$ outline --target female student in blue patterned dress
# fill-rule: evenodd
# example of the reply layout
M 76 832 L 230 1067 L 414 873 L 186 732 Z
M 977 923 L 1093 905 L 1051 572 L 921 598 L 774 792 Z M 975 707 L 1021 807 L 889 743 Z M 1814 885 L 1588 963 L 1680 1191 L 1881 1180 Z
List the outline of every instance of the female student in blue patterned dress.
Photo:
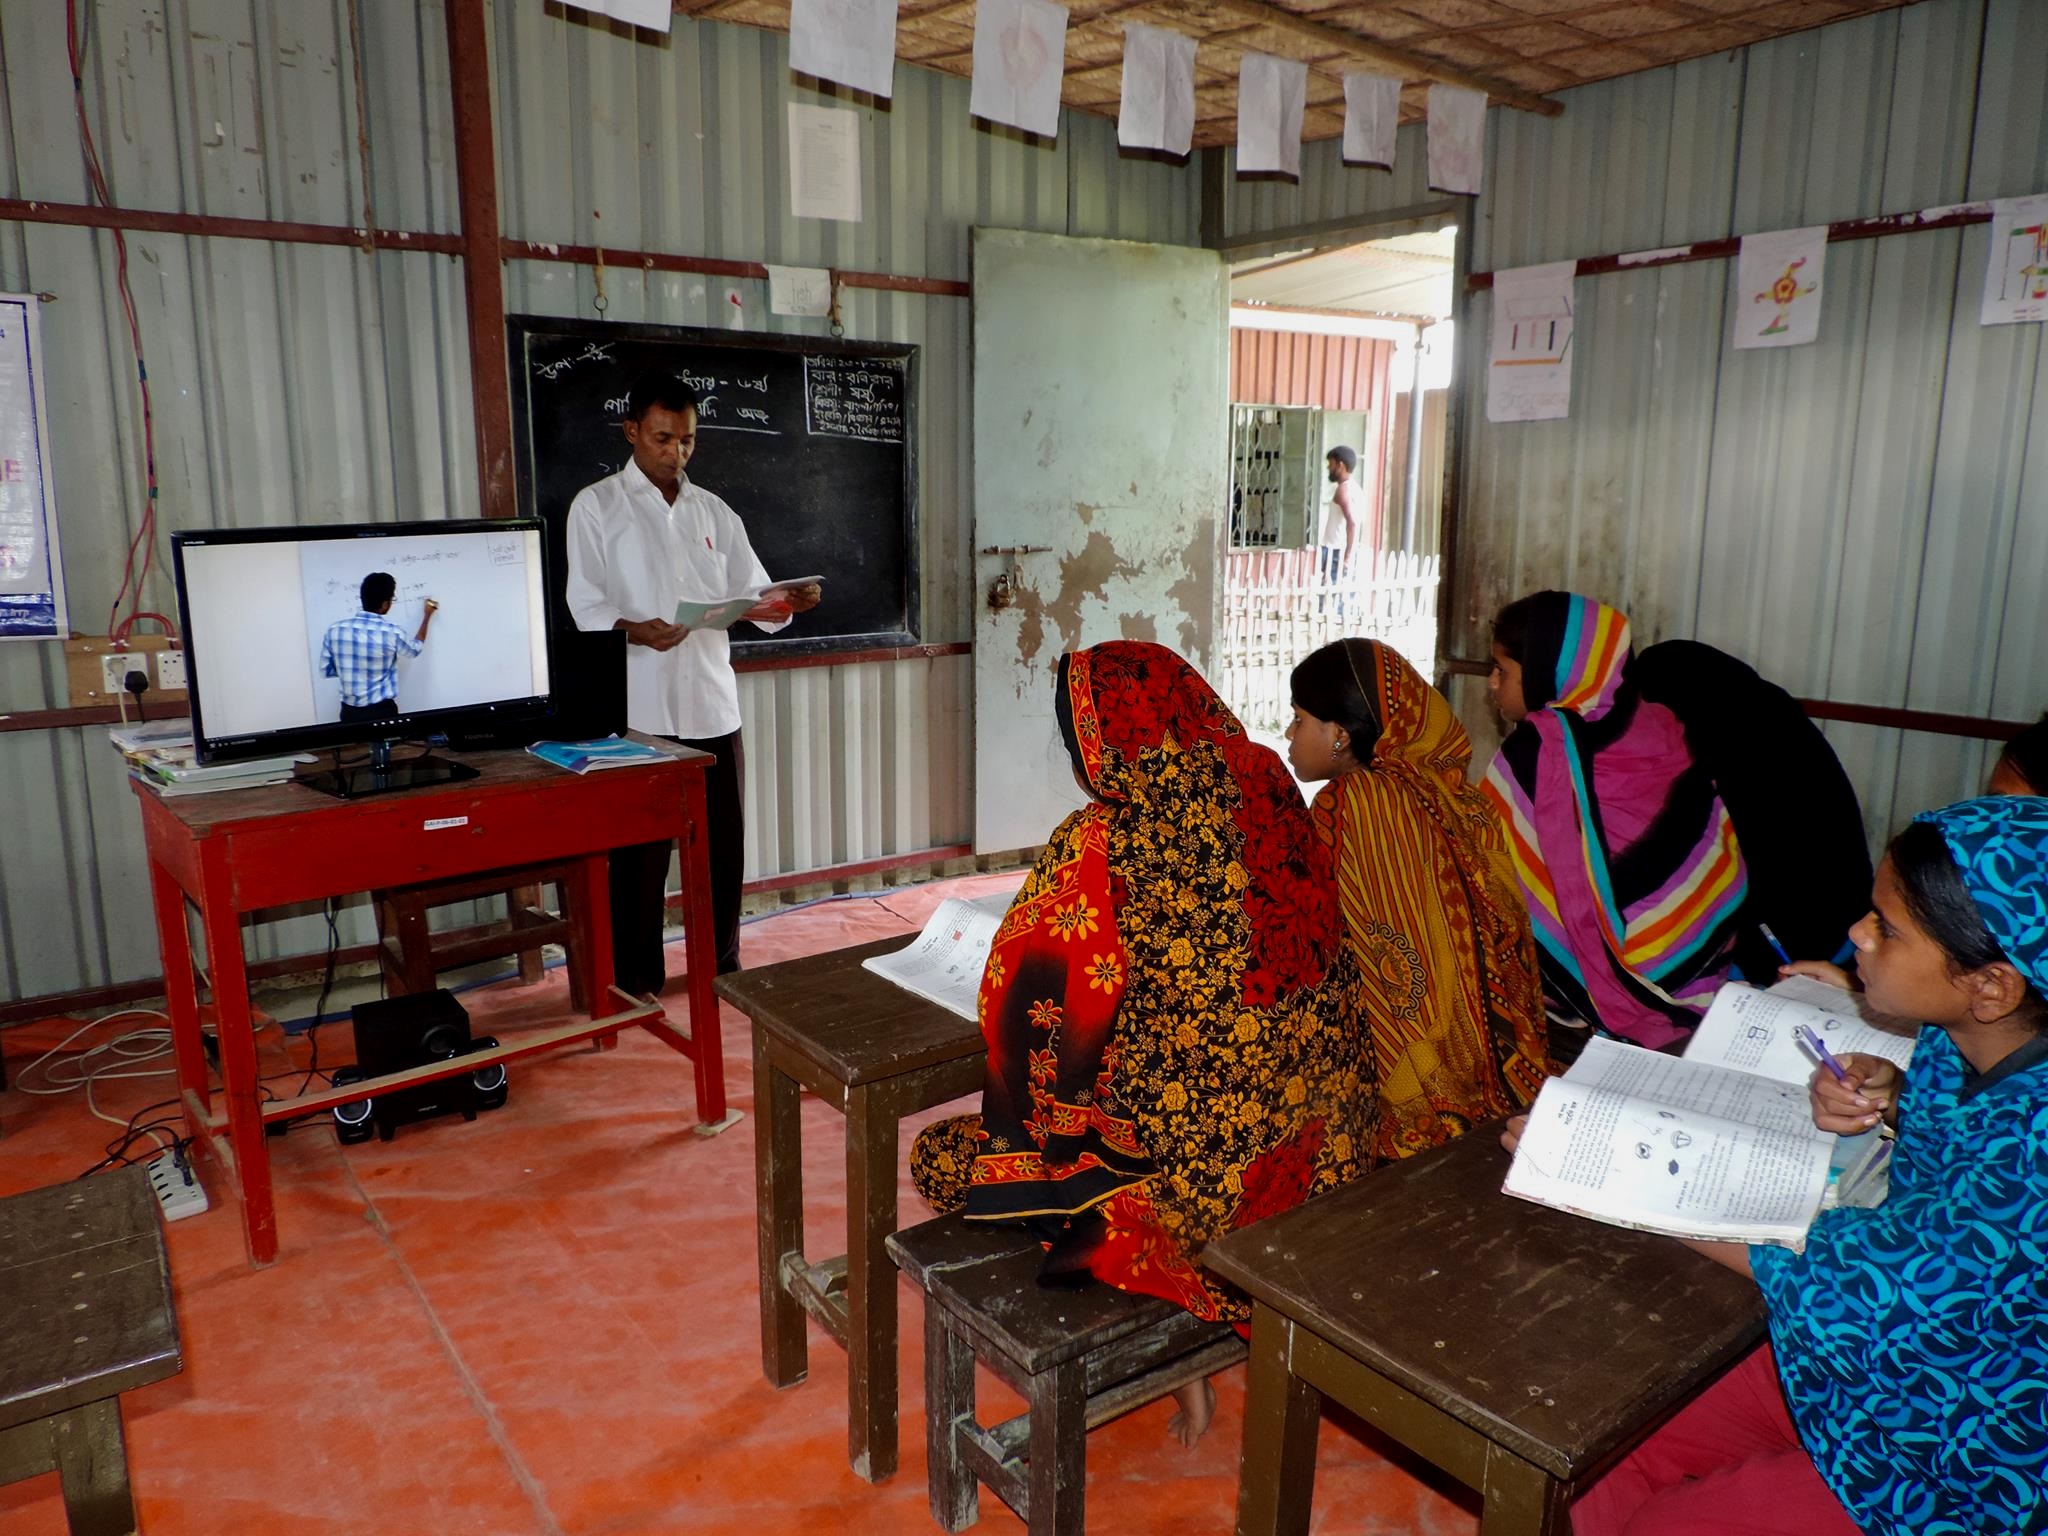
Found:
M 1874 1008 L 1927 1021 L 1905 1074 L 1877 1057 L 1846 1055 L 1843 1082 L 1818 1069 L 1811 1088 L 1816 1125 L 1834 1132 L 1861 1132 L 1885 1118 L 1898 1130 L 1888 1198 L 1878 1208 L 1824 1211 L 1799 1255 L 1780 1248 L 1694 1242 L 1703 1253 L 1757 1280 L 1769 1310 L 1771 1341 L 1723 1377 L 1587 1491 L 1571 1512 L 1576 1536 L 1729 1536 L 1733 1533 L 1794 1533 L 1798 1536 L 1956 1536 L 2048 1530 L 2048 1001 L 2048 799 L 1988 796 L 1922 815 L 1892 845 L 1876 875 L 1872 910 L 1851 930 L 1861 976 Z

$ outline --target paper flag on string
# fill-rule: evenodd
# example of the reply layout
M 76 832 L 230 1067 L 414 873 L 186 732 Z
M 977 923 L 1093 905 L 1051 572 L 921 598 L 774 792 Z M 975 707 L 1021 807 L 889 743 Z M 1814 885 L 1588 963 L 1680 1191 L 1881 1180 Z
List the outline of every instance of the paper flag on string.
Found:
M 1050 0 L 977 0 L 970 111 L 975 116 L 1047 137 L 1057 136 L 1068 11 Z
M 666 34 L 671 31 L 673 11 L 672 0 L 565 0 L 569 4 L 580 9 Z
M 1241 54 L 1237 114 L 1237 170 L 1240 174 L 1274 172 L 1298 177 L 1306 90 L 1307 64 L 1298 61 L 1247 51 Z
M 1177 157 L 1189 154 L 1194 118 L 1194 74 L 1196 39 L 1139 23 L 1127 23 L 1125 31 L 1118 138 L 1123 148 L 1162 150 Z
M 1346 163 L 1393 167 L 1399 119 L 1401 79 L 1356 71 L 1343 75 L 1346 107 L 1342 157 Z
M 787 105 L 791 208 L 792 216 L 858 222 L 861 218 L 861 171 L 859 155 L 859 114 L 851 110 L 814 106 L 792 102 Z
M 1573 287 L 1576 262 L 1567 261 L 1496 272 L 1492 290 L 1491 340 L 1487 388 L 1487 417 L 1490 422 L 1521 422 L 1566 418 L 1569 413 L 1574 316 Z
M 1816 339 L 1820 321 L 1827 227 L 1818 226 L 1742 237 L 1738 259 L 1733 346 L 1737 349 L 1780 347 L 1811 343 Z
M 1986 325 L 2048 320 L 2048 194 L 1993 201 L 1988 262 L 1979 320 Z
M 886 99 L 891 97 L 898 0 L 792 0 L 790 26 L 790 68 L 795 72 L 830 81 Z
M 1428 182 L 1431 189 L 1458 194 L 1477 194 L 1481 189 L 1487 95 L 1483 92 L 1435 83 L 1429 87 L 1427 114 Z

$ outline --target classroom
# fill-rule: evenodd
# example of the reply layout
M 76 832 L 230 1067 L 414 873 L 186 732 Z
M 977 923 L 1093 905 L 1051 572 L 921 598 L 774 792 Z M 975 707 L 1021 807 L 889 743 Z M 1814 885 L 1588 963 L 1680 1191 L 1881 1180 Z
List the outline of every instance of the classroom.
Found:
M 660 1532 L 1855 1533 L 2048 1530 L 2048 648 L 2048 74 L 2048 3 L 2002 0 L 0 0 L 0 1532 L 655 1534 Z

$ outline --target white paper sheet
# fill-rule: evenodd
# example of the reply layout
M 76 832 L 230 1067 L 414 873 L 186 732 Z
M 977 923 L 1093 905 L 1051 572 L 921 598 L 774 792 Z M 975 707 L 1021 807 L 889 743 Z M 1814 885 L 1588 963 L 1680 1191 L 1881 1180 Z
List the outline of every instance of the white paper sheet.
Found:
M 666 34 L 671 31 L 673 8 L 672 0 L 566 0 L 567 5 Z
M 1859 1018 L 1853 994 L 1831 988 L 1816 1007 L 1805 987 L 1788 991 L 1775 987 L 1767 991 L 1732 982 L 1720 988 L 1682 1058 L 1754 1074 L 1805 1087 L 1819 1063 L 1797 1042 L 1793 1029 L 1801 1022 L 1818 1034 L 1833 1054 L 1860 1053 L 1885 1057 L 1903 1069 L 1913 1054 L 1916 1038 L 1877 1027 Z
M 1481 189 L 1487 97 L 1483 92 L 1435 83 L 1429 87 L 1427 116 L 1428 182 L 1432 189 L 1457 194 L 1477 194 Z
M 1362 72 L 1344 74 L 1346 109 L 1342 157 L 1347 164 L 1366 164 L 1393 167 L 1395 157 L 1402 81 L 1398 78 Z
M 1738 263 L 1733 347 L 1740 349 L 1793 346 L 1815 341 L 1820 321 L 1827 228 L 1823 226 L 1748 235 L 1742 238 Z
M 858 222 L 862 218 L 859 117 L 856 111 L 791 103 L 788 108 L 791 213 L 795 216 Z
M 793 0 L 790 19 L 790 68 L 796 72 L 831 81 L 886 99 L 892 94 L 898 0 Z
M 1057 136 L 1068 11 L 1050 0 L 977 0 L 970 111 L 975 116 L 1047 137 Z
M 821 317 L 830 314 L 832 298 L 832 280 L 830 270 L 770 265 L 768 269 L 771 313 L 783 315 Z
M 1686 1235 L 1772 1241 L 1797 1247 L 1823 1200 L 1835 1138 L 1813 1127 L 1805 1089 L 1671 1058 L 1660 1053 L 1596 1037 L 1566 1075 L 1543 1086 L 1503 1188 L 1508 1193 L 1619 1224 Z
M 999 893 L 970 900 L 948 898 L 940 903 L 916 939 L 907 949 L 865 959 L 862 966 L 915 994 L 973 1021 L 976 1017 L 979 986 L 993 940 L 1013 899 L 1010 893 Z
M 1993 201 L 1990 240 L 1980 322 L 1987 325 L 2048 320 L 2048 194 Z
M 1242 173 L 1277 173 L 1298 177 L 1306 88 L 1307 64 L 1247 50 L 1241 55 L 1237 107 L 1237 172 Z
M 1161 150 L 1182 157 L 1190 152 L 1194 119 L 1194 74 L 1196 39 L 1139 23 L 1127 23 L 1125 34 L 1118 136 L 1122 148 Z
M 1490 422 L 1521 422 L 1563 418 L 1569 415 L 1572 359 L 1574 262 L 1566 261 L 1497 272 L 1492 289 L 1492 333 L 1487 389 L 1487 417 Z

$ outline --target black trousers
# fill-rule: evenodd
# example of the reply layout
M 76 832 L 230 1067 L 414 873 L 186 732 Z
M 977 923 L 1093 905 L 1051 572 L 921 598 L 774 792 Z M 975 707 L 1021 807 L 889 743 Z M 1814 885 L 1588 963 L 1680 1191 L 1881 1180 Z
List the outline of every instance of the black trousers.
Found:
M 665 885 L 673 843 L 661 842 L 614 849 L 608 862 L 616 985 L 635 995 L 660 992 L 667 974 L 662 943 Z M 739 926 L 744 849 L 742 734 L 738 731 L 713 739 L 668 738 L 712 755 L 714 761 L 706 772 L 708 858 L 713 912 L 714 951 L 719 975 L 739 969 Z
M 396 717 L 400 712 L 395 697 L 360 707 L 343 702 L 339 719 L 341 723 L 359 723 Z

